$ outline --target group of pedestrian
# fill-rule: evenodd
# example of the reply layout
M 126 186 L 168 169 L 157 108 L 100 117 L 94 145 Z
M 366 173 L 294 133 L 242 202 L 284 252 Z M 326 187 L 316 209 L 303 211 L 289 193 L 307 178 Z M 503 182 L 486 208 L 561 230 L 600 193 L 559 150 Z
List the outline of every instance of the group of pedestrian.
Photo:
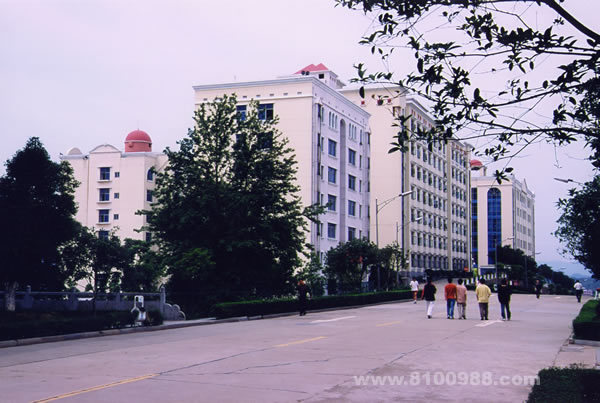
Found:
M 448 278 L 448 283 L 444 288 L 444 292 L 446 303 L 447 319 L 454 319 L 455 306 L 457 309 L 457 315 L 458 319 L 466 319 L 467 289 L 462 278 L 457 280 L 458 284 L 454 284 L 452 278 Z M 489 300 L 491 296 L 491 290 L 486 284 L 485 279 L 481 278 L 479 281 L 475 291 L 480 313 L 481 320 L 488 320 L 489 312 Z M 498 292 L 498 299 L 500 304 L 502 320 L 511 320 L 510 304 L 511 289 L 506 280 L 502 279 Z M 426 310 L 428 319 L 432 318 L 435 299 L 435 295 L 437 290 L 431 278 L 428 278 L 426 283 L 422 290 L 421 299 L 426 301 Z M 417 303 L 418 283 L 414 277 L 410 284 L 413 295 L 414 303 Z

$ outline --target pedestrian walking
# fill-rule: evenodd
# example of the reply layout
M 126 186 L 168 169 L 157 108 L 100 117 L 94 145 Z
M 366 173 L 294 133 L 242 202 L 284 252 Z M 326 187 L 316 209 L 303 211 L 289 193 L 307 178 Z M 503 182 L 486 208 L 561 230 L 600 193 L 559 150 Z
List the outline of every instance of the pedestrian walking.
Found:
M 413 276 L 412 280 L 409 285 L 410 285 L 413 296 L 414 304 L 418 303 L 417 302 L 418 292 L 419 288 L 419 284 L 416 278 L 414 277 Z
M 457 300 L 456 298 L 457 303 L 458 315 L 459 319 L 466 319 L 466 314 L 467 292 L 467 288 L 463 284 L 463 279 L 458 279 L 457 292 Z
M 507 283 L 507 279 L 502 279 L 500 286 L 498 290 L 498 299 L 500 303 L 502 320 L 511 320 L 510 303 L 510 299 L 512 292 L 511 288 Z
M 457 295 L 457 289 L 456 285 L 452 283 L 453 279 L 449 276 L 448 283 L 444 288 L 446 303 L 447 301 L 447 319 L 454 319 L 454 309 L 456 301 Z
M 304 280 L 299 280 L 297 288 L 299 304 L 299 315 L 302 316 L 306 315 L 306 312 L 308 304 L 308 299 L 310 296 L 310 289 L 306 284 Z
M 575 293 L 578 303 L 581 303 L 581 299 L 583 292 L 583 286 L 578 279 L 575 283 L 574 285 Z
M 536 296 L 539 300 L 541 292 L 542 288 L 542 284 L 538 278 L 535 283 L 535 290 Z
M 421 299 L 424 299 L 426 302 L 427 316 L 430 320 L 432 317 L 433 310 L 434 304 L 436 291 L 437 291 L 436 287 L 432 284 L 432 279 L 429 277 L 426 284 L 423 289 Z
M 476 294 L 479 306 L 481 320 L 488 320 L 488 311 L 489 299 L 491 295 L 491 291 L 489 287 L 485 283 L 485 279 L 481 278 L 478 285 L 476 288 Z

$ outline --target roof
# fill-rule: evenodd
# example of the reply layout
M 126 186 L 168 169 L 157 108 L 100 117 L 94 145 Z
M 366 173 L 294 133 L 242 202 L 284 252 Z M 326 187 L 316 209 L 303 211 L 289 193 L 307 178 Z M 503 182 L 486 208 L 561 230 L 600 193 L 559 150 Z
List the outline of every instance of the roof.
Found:
M 312 72 L 323 71 L 329 71 L 329 70 L 323 63 L 319 63 L 318 65 L 311 64 L 301 69 L 295 73 L 293 74 L 300 74 L 304 71 Z

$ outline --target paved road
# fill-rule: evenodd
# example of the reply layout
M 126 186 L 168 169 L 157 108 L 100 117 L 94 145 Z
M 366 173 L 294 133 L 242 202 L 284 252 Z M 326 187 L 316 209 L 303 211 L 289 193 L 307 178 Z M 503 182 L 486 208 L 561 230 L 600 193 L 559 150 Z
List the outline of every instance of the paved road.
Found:
M 540 369 L 553 364 L 561 347 L 570 334 L 570 323 L 580 308 L 573 297 L 544 296 L 539 300 L 529 295 L 513 295 L 513 321 L 499 322 L 499 305 L 494 294 L 490 308 L 490 321 L 480 321 L 473 291 L 469 293 L 468 320 L 446 320 L 444 301 L 438 301 L 433 319 L 426 319 L 424 303 L 398 303 L 272 319 L 223 324 L 6 348 L 0 350 L 0 402 L 58 401 L 73 402 L 320 402 L 409 401 L 413 402 L 462 401 L 518 402 L 525 400 L 531 387 L 521 384 Z

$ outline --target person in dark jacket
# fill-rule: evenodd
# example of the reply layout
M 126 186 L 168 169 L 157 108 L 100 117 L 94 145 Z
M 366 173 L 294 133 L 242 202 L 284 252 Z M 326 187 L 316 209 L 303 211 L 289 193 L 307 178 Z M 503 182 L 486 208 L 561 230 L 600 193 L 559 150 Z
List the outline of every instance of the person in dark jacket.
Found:
M 500 286 L 498 290 L 498 299 L 500 303 L 501 307 L 501 312 L 502 320 L 511 320 L 510 303 L 510 299 L 512 291 L 510 287 L 507 283 L 507 279 L 502 279 Z
M 535 293 L 537 298 L 538 298 L 539 300 L 542 289 L 543 284 L 539 281 L 541 280 L 536 280 L 535 285 Z
M 305 316 L 308 304 L 308 299 L 310 295 L 310 291 L 304 280 L 300 280 L 297 287 L 299 303 L 299 312 L 300 316 Z
M 423 289 L 421 299 L 426 301 L 427 315 L 428 318 L 431 319 L 434 305 L 436 291 L 437 291 L 436 287 L 433 284 L 431 278 L 428 278 L 425 286 Z

